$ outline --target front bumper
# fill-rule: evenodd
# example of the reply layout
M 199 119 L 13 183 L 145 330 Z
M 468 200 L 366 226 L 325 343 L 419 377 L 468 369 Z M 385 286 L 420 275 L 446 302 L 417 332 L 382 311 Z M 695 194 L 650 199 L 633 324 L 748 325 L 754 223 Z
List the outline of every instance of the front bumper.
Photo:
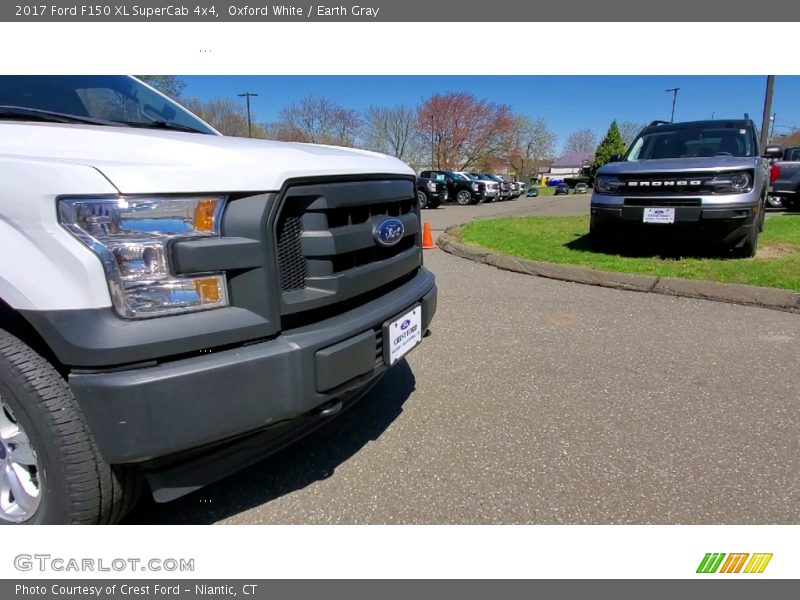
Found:
M 436 310 L 437 292 L 434 276 L 421 267 L 413 278 L 387 294 L 342 314 L 283 333 L 270 340 L 165 362 L 156 366 L 102 373 L 72 373 L 69 382 L 104 459 L 111 464 L 137 463 L 177 454 L 254 432 L 301 417 L 343 398 L 349 398 L 373 384 L 387 369 L 382 359 L 381 334 L 383 324 L 417 304 L 422 306 L 422 330 L 426 332 Z
M 598 204 L 593 201 L 590 208 L 592 228 L 597 231 L 627 236 L 664 236 L 672 238 L 689 239 L 727 243 L 734 242 L 747 234 L 758 212 L 759 204 L 748 205 L 740 203 L 730 204 L 717 204 L 710 206 L 675 206 L 674 224 L 662 224 L 644 223 L 643 218 L 645 206 L 614 206 L 606 203 Z M 657 201 L 653 207 L 659 206 Z

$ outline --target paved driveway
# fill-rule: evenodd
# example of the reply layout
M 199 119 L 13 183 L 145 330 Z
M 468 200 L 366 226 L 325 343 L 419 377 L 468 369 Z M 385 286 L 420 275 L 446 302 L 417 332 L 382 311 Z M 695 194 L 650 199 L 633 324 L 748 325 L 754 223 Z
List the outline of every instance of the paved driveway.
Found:
M 719 523 L 800 523 L 800 316 L 780 312 L 695 300 L 583 286 L 501 271 L 433 250 L 426 251 L 425 264 L 437 274 L 441 299 L 431 338 L 388 374 L 366 399 L 324 429 L 263 462 L 202 491 L 168 505 L 144 505 L 130 521 L 142 523 Z M 445 208 L 422 213 L 437 229 L 494 211 L 556 214 L 586 210 L 588 198 L 533 198 L 495 205 Z

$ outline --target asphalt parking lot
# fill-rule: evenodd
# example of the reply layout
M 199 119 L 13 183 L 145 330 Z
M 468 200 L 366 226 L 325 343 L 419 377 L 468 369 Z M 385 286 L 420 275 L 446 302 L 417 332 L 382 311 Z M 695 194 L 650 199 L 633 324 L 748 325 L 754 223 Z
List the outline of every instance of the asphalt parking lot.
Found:
M 446 524 L 581 523 L 784 524 L 800 522 L 800 319 L 796 314 L 697 300 L 598 288 L 510 273 L 448 255 L 437 249 L 425 252 L 425 265 L 438 275 L 439 305 L 431 336 L 355 407 L 316 433 L 255 466 L 192 495 L 166 505 L 143 504 L 128 523 L 301 523 Z M 569 196 L 468 207 L 451 206 L 422 212 L 435 231 L 476 218 L 500 214 L 574 214 L 587 211 L 589 198 Z

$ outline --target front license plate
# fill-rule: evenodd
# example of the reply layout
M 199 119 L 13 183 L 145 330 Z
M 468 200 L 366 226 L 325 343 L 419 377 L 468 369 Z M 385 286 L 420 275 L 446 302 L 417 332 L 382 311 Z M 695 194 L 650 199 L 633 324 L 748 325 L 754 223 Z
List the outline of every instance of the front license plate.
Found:
M 672 224 L 675 222 L 675 208 L 645 208 L 643 215 L 643 223 Z
M 421 314 L 421 306 L 418 305 L 408 312 L 396 319 L 384 325 L 383 329 L 384 339 L 384 358 L 389 366 L 394 364 L 421 342 L 422 337 Z

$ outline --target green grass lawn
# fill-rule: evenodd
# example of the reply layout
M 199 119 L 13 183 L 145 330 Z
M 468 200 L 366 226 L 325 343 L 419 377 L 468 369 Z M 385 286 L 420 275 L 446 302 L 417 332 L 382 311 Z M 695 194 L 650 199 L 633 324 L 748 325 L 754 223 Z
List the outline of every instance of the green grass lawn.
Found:
M 477 221 L 464 226 L 456 234 L 467 244 L 526 259 L 585 266 L 600 270 L 643 274 L 664 277 L 699 279 L 782 288 L 800 291 L 800 215 L 780 215 L 769 216 L 760 237 L 757 257 L 749 259 L 734 259 L 710 257 L 648 256 L 645 248 L 641 247 L 629 255 L 598 253 L 590 251 L 588 242 L 589 216 L 562 217 L 522 217 Z

